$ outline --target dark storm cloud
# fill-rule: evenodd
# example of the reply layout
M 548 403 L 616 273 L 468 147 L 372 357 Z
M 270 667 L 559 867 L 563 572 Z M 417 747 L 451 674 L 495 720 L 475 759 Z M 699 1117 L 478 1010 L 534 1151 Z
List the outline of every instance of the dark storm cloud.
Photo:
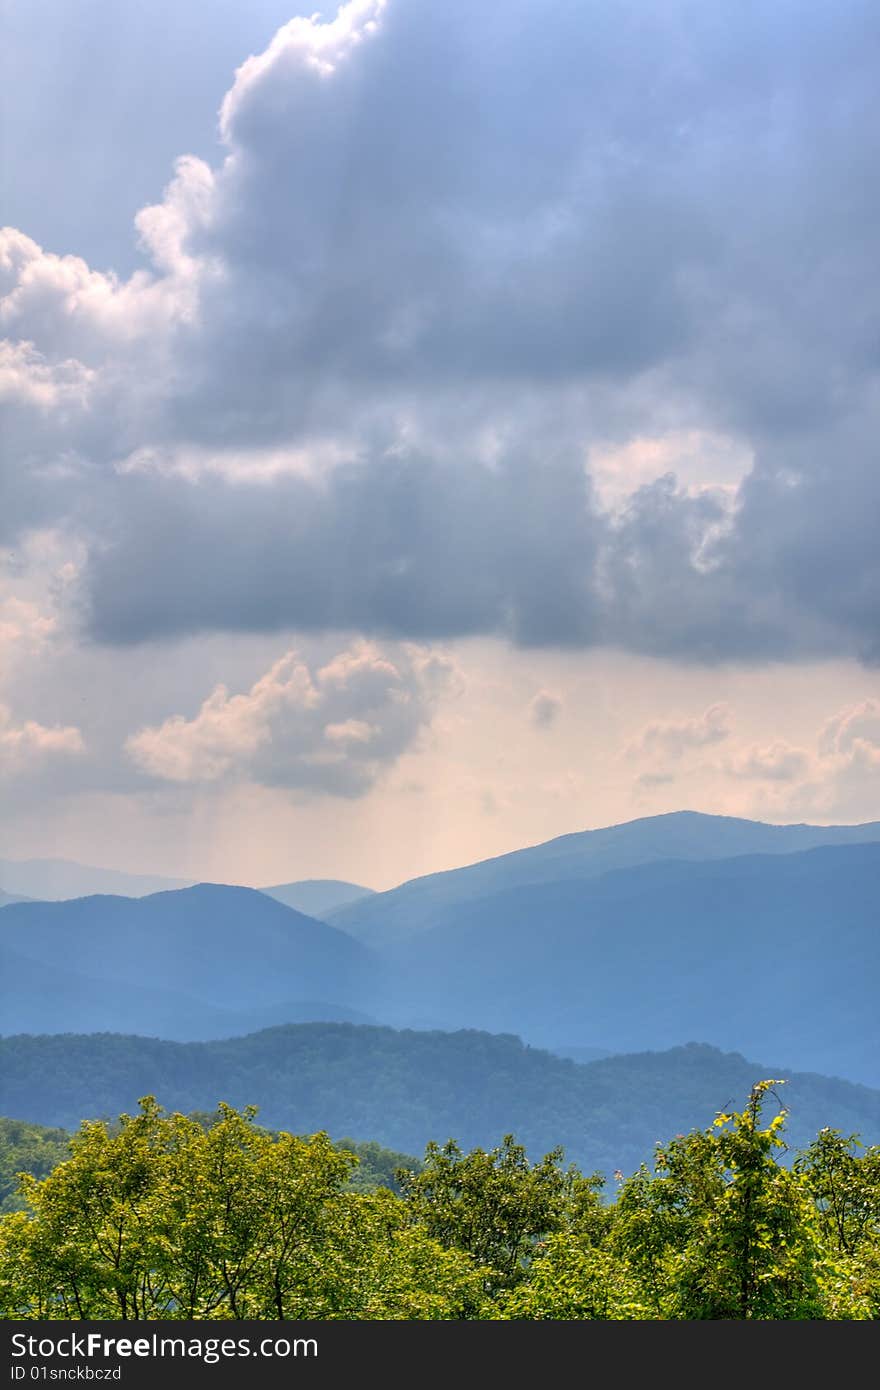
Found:
M 732 518 L 718 494 L 691 496 L 676 490 L 671 476 L 638 491 L 621 517 L 612 521 L 592 510 L 582 469 L 460 467 L 397 458 L 336 469 L 328 483 L 293 479 L 264 484 L 150 479 L 126 482 L 112 542 L 93 551 L 87 574 L 89 622 L 98 641 L 123 644 L 205 631 L 358 630 L 370 635 L 428 639 L 489 633 L 505 636 L 521 645 L 610 646 L 687 661 L 766 660 L 842 654 L 875 663 L 880 647 L 875 519 L 842 500 L 836 483 L 827 495 L 814 484 L 777 483 L 784 496 L 775 515 L 746 499 Z
M 89 462 L 88 484 L 69 511 L 97 536 L 83 580 L 89 624 L 98 639 L 116 644 L 205 630 L 345 629 L 412 638 L 498 632 L 520 643 L 609 644 L 692 661 L 793 659 L 816 654 L 880 657 L 876 413 L 880 302 L 876 265 L 878 123 L 874 118 L 880 18 L 872 4 L 582 4 L 354 0 L 333 22 L 295 21 L 241 68 L 221 112 L 227 159 L 214 170 L 188 160 L 161 205 L 142 214 L 138 227 L 159 273 L 121 287 L 24 251 L 2 314 L 9 333 L 42 353 L 57 396 L 81 364 L 89 389 L 60 432 L 29 373 L 32 446 L 15 443 L 9 473 L 45 477 L 65 444 Z M 756 458 L 738 493 L 687 493 L 665 478 L 635 492 L 617 515 L 602 513 L 581 464 L 590 442 L 660 433 L 672 423 L 730 435 Z M 223 479 L 230 450 L 304 450 L 331 445 L 346 462 L 317 476 Z M 194 450 L 222 471 L 111 471 L 126 455 L 153 448 L 168 458 Z M 31 522 L 41 493 L 22 485 Z M 487 453 L 480 438 L 487 430 L 502 441 Z
M 587 482 L 580 467 L 553 468 L 551 480 L 527 463 L 486 468 L 448 465 L 421 458 L 385 458 L 339 468 L 319 483 L 293 477 L 254 486 L 215 478 L 192 483 L 150 477 L 123 480 L 112 543 L 94 553 L 89 573 L 93 629 L 100 640 L 123 643 L 208 627 L 258 631 L 339 628 L 388 635 L 432 638 L 503 631 L 522 642 L 592 640 L 591 572 L 599 523 L 590 511 Z

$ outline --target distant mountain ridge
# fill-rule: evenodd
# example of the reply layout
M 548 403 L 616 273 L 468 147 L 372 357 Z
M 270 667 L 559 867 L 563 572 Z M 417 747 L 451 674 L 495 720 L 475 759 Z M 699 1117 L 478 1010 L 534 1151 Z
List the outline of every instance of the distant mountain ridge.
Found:
M 13 903 L 30 900 L 22 896 L 6 893 L 0 889 L 0 908 L 4 907 Z
M 541 844 L 456 869 L 418 878 L 331 913 L 327 920 L 374 946 L 388 945 L 430 928 L 440 913 L 455 905 L 521 885 L 598 876 L 611 871 L 669 859 L 692 861 L 714 860 L 752 854 L 786 854 L 824 846 L 880 841 L 880 822 L 849 826 L 772 825 L 742 819 L 681 811 L 602 828 L 565 835 Z
M 370 1017 L 355 1002 L 374 992 L 377 963 L 369 949 L 327 924 L 301 914 L 252 889 L 215 885 L 201 885 L 137 899 L 104 895 L 67 901 L 12 904 L 0 911 L 0 1029 L 4 1032 L 139 1027 L 147 1033 L 186 1038 L 216 1036 L 300 1017 L 310 1001 L 324 1001 L 328 1016 L 359 1021 Z
M 257 1104 L 260 1123 L 302 1134 L 324 1128 L 336 1139 L 345 1134 L 369 1135 L 383 1145 L 420 1155 L 429 1140 L 457 1139 L 466 1146 L 492 1146 L 511 1130 L 535 1157 L 562 1143 L 569 1158 L 590 1169 L 633 1171 L 669 1134 L 706 1126 L 708 1116 L 743 1102 L 755 1080 L 787 1077 L 782 1096 L 790 1111 L 786 1138 L 793 1149 L 811 1141 L 822 1125 L 860 1133 L 865 1143 L 880 1142 L 880 1092 L 831 1078 L 787 1071 L 778 1060 L 758 1063 L 701 1044 L 580 1064 L 523 1045 L 518 1038 L 478 1032 L 409 1032 L 336 1024 L 303 1024 L 216 1043 L 182 1044 L 125 1036 L 16 1037 L 0 1040 L 0 1111 L 36 1123 L 74 1128 L 82 1119 L 134 1111 L 138 1097 L 151 1092 L 169 1109 L 210 1110 L 222 1099 L 233 1105 Z
M 346 881 L 331 879 L 312 879 L 260 888 L 263 893 L 307 915 L 323 919 L 324 915 L 356 901 L 373 895 L 374 890 Z
M 87 865 L 64 859 L 0 860 L 0 883 L 6 893 L 32 900 L 58 901 L 96 895 L 115 895 L 138 897 L 192 886 L 193 880 L 143 874 L 135 874 Z
M 196 880 L 149 874 L 136 874 L 84 864 L 64 859 L 0 860 L 0 907 L 15 901 L 63 901 L 92 896 L 122 896 L 135 898 L 195 886 Z M 259 890 L 306 915 L 318 916 L 372 894 L 373 890 L 344 880 L 328 879 L 305 879 L 263 888 Z

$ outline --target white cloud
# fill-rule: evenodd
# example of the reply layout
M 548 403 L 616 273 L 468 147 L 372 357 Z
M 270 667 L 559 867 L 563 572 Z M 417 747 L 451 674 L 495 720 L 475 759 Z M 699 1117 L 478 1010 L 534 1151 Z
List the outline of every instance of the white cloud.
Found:
M 0 774 L 6 776 L 29 772 L 42 767 L 46 761 L 58 756 L 65 757 L 82 755 L 86 750 L 80 729 L 74 726 L 61 726 L 47 727 L 33 720 L 27 720 L 19 724 L 14 723 L 11 712 L 6 706 L 0 704 Z
M 125 746 L 130 757 L 147 775 L 173 782 L 190 783 L 240 780 L 332 795 L 355 796 L 366 793 L 384 770 L 412 745 L 430 721 L 434 701 L 455 683 L 455 667 L 442 656 L 410 647 L 390 658 L 371 645 L 359 644 L 313 672 L 294 650 L 286 653 L 245 693 L 231 694 L 224 685 L 217 686 L 192 720 L 178 714 L 130 736 Z
M 696 429 L 676 429 L 652 436 L 636 436 L 622 445 L 616 442 L 592 444 L 588 450 L 588 465 L 594 486 L 605 505 L 612 508 L 622 505 L 638 487 L 647 485 L 666 474 L 673 474 L 682 486 L 698 491 L 709 487 L 725 489 L 732 493 L 754 464 L 754 456 L 741 439 Z
M 702 715 L 688 719 L 652 722 L 631 740 L 626 750 L 627 755 L 632 758 L 647 757 L 663 760 L 678 761 L 691 752 L 715 745 L 727 739 L 731 733 L 730 710 L 726 704 L 716 703 L 706 709 Z
M 55 720 L 45 718 L 45 701 L 40 697 L 53 689 L 55 676 L 52 664 L 60 649 L 66 646 L 70 636 L 64 632 L 65 573 L 53 565 L 53 541 L 47 534 L 32 536 L 19 553 L 6 553 L 0 560 L 0 708 L 29 709 L 36 715 L 36 723 L 51 726 Z M 11 722 L 7 709 L 4 716 L 8 732 Z
M 206 263 L 190 252 L 189 245 L 191 240 L 210 226 L 214 208 L 215 178 L 213 171 L 204 161 L 190 156 L 183 156 L 176 161 L 174 178 L 165 189 L 162 203 L 143 208 L 137 215 L 135 221 L 143 249 L 148 253 L 154 265 L 172 282 L 188 287 L 190 296 L 186 304 L 187 312 L 191 317 L 197 302 L 192 293 L 197 288 L 199 277 Z M 146 287 L 150 283 L 140 280 L 140 287 Z M 220 268 L 215 260 L 213 267 L 216 272 Z
M 654 721 L 624 748 L 625 757 L 644 763 L 634 780 L 633 791 L 638 800 L 649 795 L 654 806 L 666 787 L 676 784 L 680 793 L 678 804 L 704 807 L 722 814 L 742 815 L 775 822 L 807 821 L 844 822 L 880 819 L 880 702 L 871 698 L 851 703 L 823 722 L 811 740 L 802 720 L 798 743 L 782 735 L 762 741 L 739 741 L 734 738 L 735 724 L 730 706 L 720 703 L 708 707 L 702 716 L 687 720 Z M 760 720 L 774 729 L 784 728 L 784 721 L 765 709 Z
M 323 21 L 319 12 L 310 17 L 295 17 L 279 29 L 263 53 L 248 58 L 237 70 L 233 85 L 224 98 L 220 114 L 220 128 L 225 140 L 232 144 L 236 137 L 238 124 L 247 118 L 250 103 L 259 100 L 263 84 L 273 80 L 289 89 L 282 95 L 292 104 L 302 100 L 300 88 L 304 78 L 323 79 L 330 78 L 359 44 L 376 33 L 379 19 L 387 4 L 387 0 L 351 0 L 340 6 L 333 20 Z
M 56 618 L 42 611 L 38 604 L 13 596 L 0 600 L 0 662 L 5 669 L 14 651 L 29 654 L 39 651 L 55 632 L 57 624 Z
M 738 751 L 718 767 L 724 775 L 757 785 L 755 813 L 772 819 L 811 818 L 827 821 L 855 821 L 880 817 L 880 702 L 868 699 L 843 708 L 823 724 L 813 749 L 797 747 L 782 739 L 765 746 L 753 745 Z
M 726 766 L 731 775 L 754 780 L 776 782 L 792 782 L 800 780 L 812 770 L 813 760 L 807 751 L 790 745 L 781 740 L 768 745 L 748 748 L 729 760 Z
M 0 400 L 33 406 L 42 411 L 53 411 L 61 413 L 69 419 L 72 412 L 86 409 L 95 373 L 73 358 L 51 364 L 29 341 L 14 342 L 5 339 L 0 341 Z
M 852 752 L 857 742 L 880 748 L 880 701 L 869 699 L 840 711 L 827 722 L 820 736 L 820 751 L 824 754 L 846 754 Z

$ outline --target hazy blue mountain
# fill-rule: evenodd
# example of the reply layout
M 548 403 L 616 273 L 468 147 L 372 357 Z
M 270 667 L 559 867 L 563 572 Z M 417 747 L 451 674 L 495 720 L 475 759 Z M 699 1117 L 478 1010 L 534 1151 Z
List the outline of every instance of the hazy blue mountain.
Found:
M 299 912 L 321 919 L 326 914 L 360 899 L 373 895 L 374 890 L 350 882 L 330 879 L 314 879 L 266 887 L 261 891 Z
M 145 1034 L 185 1040 L 228 1036 L 239 1030 L 229 1027 L 229 1015 L 205 1002 L 171 988 L 151 988 L 132 982 L 123 984 L 30 958 L 2 945 L 3 933 L 0 927 L 0 1033 L 52 1033 L 100 1031 L 117 1032 L 135 1028 Z
M 551 1047 L 597 1047 L 616 1052 L 668 1047 L 695 1036 L 748 1054 L 781 1058 L 784 1064 L 880 1085 L 880 845 L 868 844 L 697 863 L 665 862 L 610 873 L 598 878 L 523 886 L 448 909 L 430 930 L 401 943 L 391 952 L 396 968 L 381 1017 L 396 1024 L 417 1025 L 432 1019 L 441 1027 L 476 1027 L 519 1033 L 532 1042 Z
M 476 1032 L 423 1033 L 335 1024 L 304 1024 L 216 1043 L 182 1044 L 115 1035 L 34 1037 L 0 1039 L 0 1111 L 28 1121 L 72 1128 L 82 1119 L 134 1110 L 139 1097 L 152 1092 L 168 1109 L 212 1109 L 221 1098 L 234 1105 L 258 1104 L 261 1123 L 300 1132 L 327 1129 L 332 1136 L 369 1135 L 387 1146 L 420 1155 L 427 1141 L 454 1137 L 466 1145 L 492 1145 L 512 1130 L 535 1156 L 562 1142 L 569 1157 L 589 1169 L 630 1171 L 652 1154 L 654 1143 L 708 1123 L 717 1111 L 743 1105 L 754 1081 L 770 1077 L 789 1080 L 780 1092 L 792 1112 L 787 1134 L 792 1148 L 807 1143 L 823 1124 L 861 1134 L 866 1143 L 880 1141 L 880 1092 L 825 1077 L 788 1072 L 780 1059 L 757 1063 L 701 1045 L 580 1064 L 523 1045 L 517 1038 Z
M 153 1035 L 190 1038 L 216 1036 L 311 1016 L 314 1008 L 331 1010 L 328 1016 L 358 1020 L 365 1017 L 357 1001 L 373 992 L 377 965 L 369 950 L 340 931 L 299 913 L 254 890 L 214 885 L 198 886 L 139 899 L 101 896 L 54 903 L 24 903 L 7 906 L 0 915 L 0 951 L 31 963 L 27 972 L 7 961 L 0 1005 L 1 1031 L 141 1028 Z
M 357 1010 L 328 1002 L 296 1000 L 242 1009 L 217 1007 L 183 991 L 128 982 L 121 984 L 27 958 L 0 945 L 0 1034 L 52 1034 L 74 1032 L 125 1032 L 135 1028 L 142 1035 L 182 1041 L 195 1041 L 228 1038 L 283 1024 L 319 1021 L 373 1023 L 374 1018 Z
M 62 859 L 8 860 L 0 859 L 0 881 L 7 893 L 30 899 L 57 901 L 99 894 L 110 894 L 137 897 L 190 886 L 193 881 L 150 875 L 141 875 L 90 866 Z
M 853 826 L 771 825 L 747 820 L 683 811 L 568 835 L 531 847 L 458 869 L 419 878 L 330 913 L 327 920 L 373 945 L 385 945 L 428 929 L 454 906 L 522 885 L 598 876 L 606 872 L 664 860 L 713 860 L 751 854 L 786 854 L 823 846 L 880 841 L 880 822 Z

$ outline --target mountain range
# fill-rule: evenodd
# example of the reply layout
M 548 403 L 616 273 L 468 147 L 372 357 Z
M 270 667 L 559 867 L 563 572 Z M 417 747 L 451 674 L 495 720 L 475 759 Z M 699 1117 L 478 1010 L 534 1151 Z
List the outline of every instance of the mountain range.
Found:
M 0 858 L 0 907 L 12 902 L 26 900 L 58 901 L 90 896 L 115 896 L 138 897 L 194 886 L 194 880 L 131 873 L 59 859 L 9 860 Z M 333 879 L 310 879 L 267 887 L 260 891 L 306 914 L 318 917 L 370 894 L 373 890 L 346 881 Z
M 95 896 L 62 902 L 17 902 L 0 909 L 0 1033 L 128 1031 L 180 1041 L 228 1038 L 284 1023 L 319 1021 L 387 1024 L 400 1028 L 493 1030 L 579 1058 L 669 1048 L 695 1037 L 747 1055 L 778 1057 L 784 1065 L 880 1086 L 880 1018 L 876 1005 L 880 975 L 880 824 L 842 827 L 777 826 L 681 812 L 571 836 L 377 894 L 340 881 L 308 881 L 261 892 L 233 886 L 201 885 L 141 897 Z M 329 919 L 321 920 L 279 900 L 297 896 Z M 340 893 L 355 895 L 343 908 L 327 906 Z

